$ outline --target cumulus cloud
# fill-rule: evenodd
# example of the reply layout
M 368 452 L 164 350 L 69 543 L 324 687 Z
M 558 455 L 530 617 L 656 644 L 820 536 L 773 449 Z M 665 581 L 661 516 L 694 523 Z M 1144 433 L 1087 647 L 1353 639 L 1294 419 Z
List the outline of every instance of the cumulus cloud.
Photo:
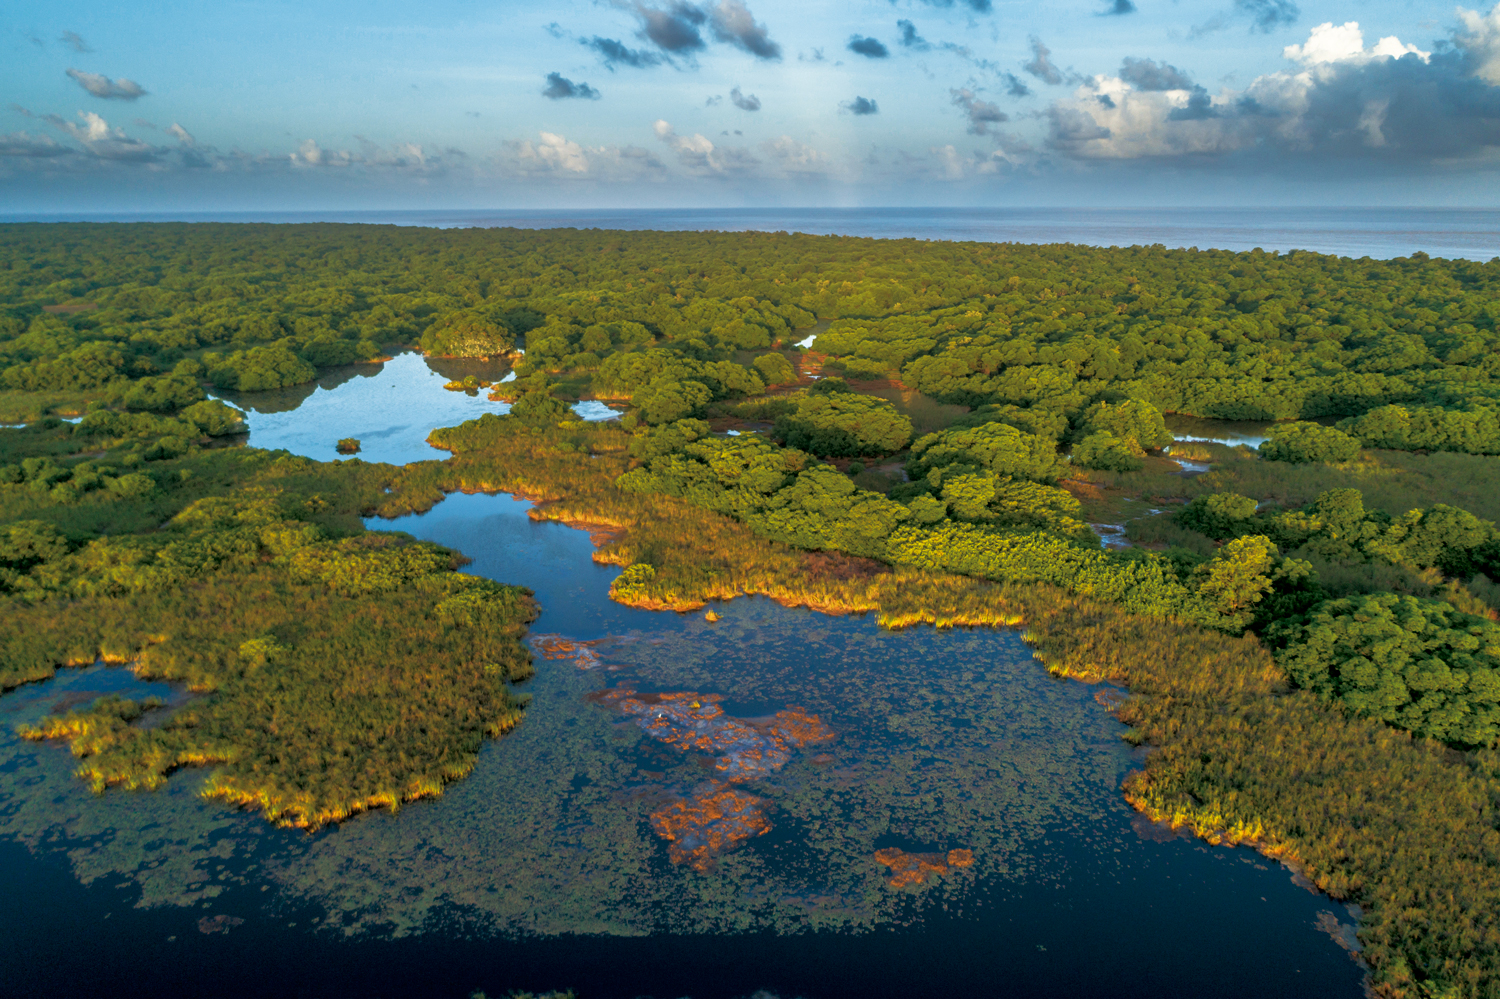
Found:
M 1121 16 L 1130 14 L 1136 12 L 1137 8 L 1135 4 L 1132 0 L 1113 0 L 1107 4 L 1105 9 L 1099 12 L 1099 16 Z
M 543 96 L 553 100 L 570 99 L 579 99 L 598 100 L 601 96 L 600 92 L 585 82 L 576 83 L 555 72 L 547 74 L 546 85 L 541 92 Z
M 1283 50 L 1284 58 L 1310 67 L 1338 63 L 1366 63 L 1378 59 L 1398 59 L 1407 54 L 1415 55 L 1425 63 L 1430 61 L 1431 53 L 1422 51 L 1412 44 L 1403 44 L 1395 35 L 1380 39 L 1376 45 L 1367 50 L 1364 46 L 1363 33 L 1357 22 L 1347 22 L 1338 26 L 1326 22 L 1313 28 L 1306 44 L 1286 46 Z
M 762 105 L 760 99 L 754 94 L 744 95 L 739 86 L 735 86 L 730 92 L 730 100 L 737 107 L 743 110 L 751 112 L 759 111 Z
M 93 96 L 105 99 L 118 99 L 132 101 L 149 93 L 136 82 L 125 78 L 120 78 L 113 81 L 103 75 L 84 72 L 70 67 L 65 73 Z
M 1459 8 L 1458 13 L 1462 26 L 1454 36 L 1454 43 L 1464 54 L 1472 75 L 1491 84 L 1500 85 L 1500 4 L 1496 4 L 1486 16 L 1476 11 Z
M 89 53 L 93 52 L 83 38 L 75 32 L 71 31 L 64 31 L 58 41 L 78 53 Z
M 1021 80 L 1012 73 L 1006 72 L 1000 74 L 1000 79 L 1005 83 L 1007 95 L 1017 98 L 1025 97 L 1031 94 L 1030 88 Z
M 185 129 L 174 121 L 165 131 L 185 146 L 192 147 L 196 145 L 196 139 Z
M 691 174 L 702 177 L 719 177 L 745 174 L 752 170 L 759 162 L 747 149 L 731 147 L 716 147 L 712 141 L 697 133 L 689 137 L 678 135 L 669 123 L 664 120 L 657 120 L 653 125 L 653 130 L 658 139 L 674 151 L 680 164 Z
M 878 104 L 875 100 L 861 96 L 857 96 L 851 100 L 840 104 L 841 109 L 856 116 L 865 116 L 878 114 L 879 110 Z
M 505 143 L 501 153 L 483 165 L 501 176 L 514 179 L 534 180 L 620 182 L 662 180 L 669 175 L 661 161 L 647 150 L 633 146 L 607 146 L 587 147 L 554 133 L 542 132 L 539 136 L 540 141 L 512 140 Z
M 83 124 L 68 121 L 56 115 L 45 115 L 45 120 L 77 141 L 90 153 L 101 159 L 122 161 L 143 162 L 157 159 L 161 151 L 150 145 L 130 137 L 120 128 L 111 126 L 97 113 L 80 111 L 77 116 L 82 119 Z
M 309 169 L 343 171 L 357 168 L 367 172 L 382 172 L 426 176 L 446 173 L 456 164 L 467 159 L 466 154 L 456 148 L 433 149 L 414 142 L 402 141 L 382 146 L 362 136 L 354 136 L 359 146 L 359 151 L 326 149 L 313 139 L 304 140 L 287 159 L 293 169 Z
M 889 57 L 889 49 L 876 38 L 857 35 L 851 35 L 846 47 L 849 51 L 873 59 L 880 59 Z
M 74 150 L 45 135 L 33 136 L 23 131 L 9 134 L 0 134 L 0 157 L 9 157 L 31 159 L 51 159 L 75 154 Z
M 1284 163 L 1327 164 L 1353 158 L 1398 169 L 1441 161 L 1459 161 L 1500 153 L 1500 66 L 1496 62 L 1500 25 L 1499 5 L 1487 15 L 1462 16 L 1460 29 L 1429 52 L 1389 35 L 1368 46 L 1357 22 L 1317 25 L 1304 43 L 1285 46 L 1283 53 L 1291 68 L 1257 77 L 1241 91 L 1225 89 L 1214 95 L 1173 67 L 1142 60 L 1128 60 L 1118 77 L 1097 77 L 1048 109 L 1048 144 L 1057 151 L 1082 159 L 1122 159 L 1192 157 L 1211 163 L 1252 156 L 1262 164 L 1271 156 Z
M 343 168 L 352 165 L 355 161 L 354 155 L 346 150 L 341 151 L 325 150 L 314 139 L 307 139 L 300 143 L 297 149 L 288 156 L 293 167 L 304 168 Z
M 1052 85 L 1057 85 L 1063 83 L 1063 77 L 1061 73 L 1050 61 L 1051 52 L 1036 35 L 1029 38 L 1033 59 L 1022 67 L 1025 72 Z
M 1193 88 L 1193 83 L 1186 73 L 1164 62 L 1158 63 L 1150 59 L 1139 59 L 1126 56 L 1119 74 L 1120 79 L 1140 91 L 1156 91 L 1187 90 Z
M 598 53 L 607 67 L 612 70 L 617 64 L 638 68 L 644 68 L 659 65 L 664 61 L 660 54 L 643 50 L 631 49 L 618 40 L 596 36 L 585 39 L 580 39 L 580 43 Z
M 1008 117 L 997 105 L 980 99 L 973 91 L 967 88 L 950 90 L 952 103 L 964 111 L 969 123 L 968 130 L 971 134 L 980 135 L 988 134 L 989 126 L 1007 121 Z
M 897 21 L 897 26 L 900 32 L 899 44 L 903 47 L 917 51 L 928 51 L 932 46 L 917 31 L 912 21 L 903 19 Z
M 770 161 L 785 174 L 801 176 L 827 174 L 830 165 L 828 158 L 825 154 L 788 136 L 784 136 L 763 142 L 760 147 Z

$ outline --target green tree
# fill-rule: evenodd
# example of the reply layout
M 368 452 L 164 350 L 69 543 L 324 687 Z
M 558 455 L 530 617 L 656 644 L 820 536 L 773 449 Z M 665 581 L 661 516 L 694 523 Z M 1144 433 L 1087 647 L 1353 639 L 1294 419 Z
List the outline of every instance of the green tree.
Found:
M 753 362 L 753 366 L 767 386 L 789 384 L 798 380 L 795 370 L 781 353 L 768 353 L 757 356 Z
M 1459 611 L 1447 602 L 1388 593 L 1379 593 L 1325 602 L 1314 609 L 1305 624 L 1280 629 L 1279 636 L 1288 643 L 1277 659 L 1299 685 L 1340 703 L 1356 713 L 1378 718 L 1416 734 L 1466 746 L 1492 745 L 1500 736 L 1500 624 Z
M 1268 439 L 1260 445 L 1259 452 L 1265 459 L 1293 463 L 1346 461 L 1358 456 L 1361 441 L 1340 430 L 1309 422 L 1293 422 L 1273 425 L 1268 431 Z
M 509 353 L 515 348 L 515 338 L 509 328 L 481 313 L 473 311 L 461 311 L 446 315 L 428 327 L 419 340 L 420 349 L 428 355 L 454 357 L 498 357 Z M 606 350 L 608 345 L 606 333 Z
M 900 451 L 912 438 L 912 423 L 887 401 L 869 396 L 836 391 L 820 394 L 807 394 L 795 398 L 796 410 L 775 420 L 773 435 L 788 446 L 826 456 L 873 456 Z
M 1174 440 L 1173 435 L 1166 429 L 1161 411 L 1147 402 L 1133 399 L 1115 404 L 1104 402 L 1097 403 L 1085 412 L 1082 422 L 1084 436 L 1104 430 L 1137 449 L 1146 450 L 1163 448 Z
M 653 425 L 672 423 L 692 416 L 713 399 L 713 391 L 699 381 L 658 380 L 634 392 L 631 401 L 646 422 Z
M 1072 448 L 1072 460 L 1080 466 L 1093 469 L 1124 472 L 1140 470 L 1144 466 L 1144 462 L 1131 442 L 1121 439 L 1111 432 L 1100 430 L 1082 439 Z

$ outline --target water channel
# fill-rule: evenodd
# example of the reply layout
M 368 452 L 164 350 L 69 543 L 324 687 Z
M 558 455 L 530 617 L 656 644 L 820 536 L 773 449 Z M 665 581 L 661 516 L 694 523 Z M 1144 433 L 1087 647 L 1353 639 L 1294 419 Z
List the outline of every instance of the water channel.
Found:
M 1251 850 L 1217 848 L 1143 824 L 1119 795 L 1121 779 L 1140 762 L 1092 687 L 1049 677 L 1013 631 L 881 631 L 869 617 L 832 617 L 748 597 L 716 606 L 720 619 L 626 609 L 606 597 L 617 568 L 594 564 L 586 533 L 527 518 L 528 504 L 507 496 L 453 495 L 425 514 L 367 524 L 454 546 L 474 559 L 464 570 L 533 588 L 543 611 L 532 632 L 539 665 L 524 723 L 484 749 L 475 771 L 436 799 L 361 817 L 311 836 L 197 798 L 202 773 L 179 771 L 160 792 L 89 794 L 65 749 L 17 741 L 15 726 L 108 691 L 183 696 L 112 667 L 73 669 L 0 698 L 0 977 L 5 995 L 200 993 L 206 980 L 218 995 L 451 996 L 574 987 L 582 997 L 888 997 L 944 994 L 1036 996 L 1359 996 L 1362 971 L 1337 941 L 1350 939 L 1351 915 Z M 392 455 L 419 455 L 411 429 L 452 422 L 497 404 L 451 392 L 429 404 L 430 379 L 454 377 L 413 358 L 252 411 L 250 443 L 321 457 L 339 435 L 388 442 Z M 670 736 L 688 713 L 754 745 L 737 777 Z M 709 801 L 728 817 L 713 836 L 662 835 Z

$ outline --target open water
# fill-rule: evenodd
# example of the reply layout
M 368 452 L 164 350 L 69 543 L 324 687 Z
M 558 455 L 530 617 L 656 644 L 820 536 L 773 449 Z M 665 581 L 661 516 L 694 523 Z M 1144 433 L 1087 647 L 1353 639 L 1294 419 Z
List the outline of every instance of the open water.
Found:
M 196 221 L 288 223 L 331 222 L 440 227 L 595 228 L 629 230 L 782 231 L 880 238 L 1035 243 L 1075 243 L 1099 246 L 1162 245 L 1208 249 L 1287 251 L 1304 250 L 1354 257 L 1393 258 L 1424 252 L 1433 257 L 1487 261 L 1500 255 L 1500 210 L 1465 208 L 1042 208 L 798 208 L 367 211 L 0 215 L 0 221 Z
M 183 696 L 110 667 L 75 669 L 0 697 L 0 991 L 6 995 L 465 996 L 570 987 L 584 999 L 771 996 L 822 999 L 948 995 L 1163 997 L 1358 997 L 1362 972 L 1346 951 L 1354 917 L 1251 850 L 1215 848 L 1141 824 L 1119 795 L 1120 780 L 1139 762 L 1093 687 L 1050 677 L 1011 630 L 882 632 L 869 617 L 831 617 L 754 598 L 718 605 L 722 620 L 625 608 L 606 598 L 617 569 L 593 563 L 586 533 L 529 519 L 527 503 L 502 495 L 452 495 L 425 514 L 368 523 L 458 547 L 474 559 L 466 570 L 534 589 L 543 613 L 532 629 L 540 673 L 524 686 L 534 699 L 516 731 L 486 745 L 475 771 L 437 799 L 363 816 L 315 835 L 284 831 L 195 796 L 203 774 L 182 770 L 160 792 L 89 794 L 63 748 L 17 741 L 14 726 L 111 690 Z M 306 438 L 298 424 L 255 424 L 249 443 L 319 456 L 329 432 L 374 439 L 390 413 L 379 375 L 321 388 L 344 423 Z M 693 826 L 710 801 L 733 820 Z

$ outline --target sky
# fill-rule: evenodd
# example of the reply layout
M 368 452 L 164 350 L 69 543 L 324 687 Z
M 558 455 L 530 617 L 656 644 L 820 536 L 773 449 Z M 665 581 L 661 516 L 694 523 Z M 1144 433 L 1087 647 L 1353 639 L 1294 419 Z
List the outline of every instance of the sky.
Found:
M 0 9 L 0 213 L 85 211 L 812 206 L 1013 206 L 1500 205 L 1500 4 L 1476 9 L 1402 0 L 695 0 L 308 2 L 253 0 L 136 5 L 69 0 L 13 0 Z

